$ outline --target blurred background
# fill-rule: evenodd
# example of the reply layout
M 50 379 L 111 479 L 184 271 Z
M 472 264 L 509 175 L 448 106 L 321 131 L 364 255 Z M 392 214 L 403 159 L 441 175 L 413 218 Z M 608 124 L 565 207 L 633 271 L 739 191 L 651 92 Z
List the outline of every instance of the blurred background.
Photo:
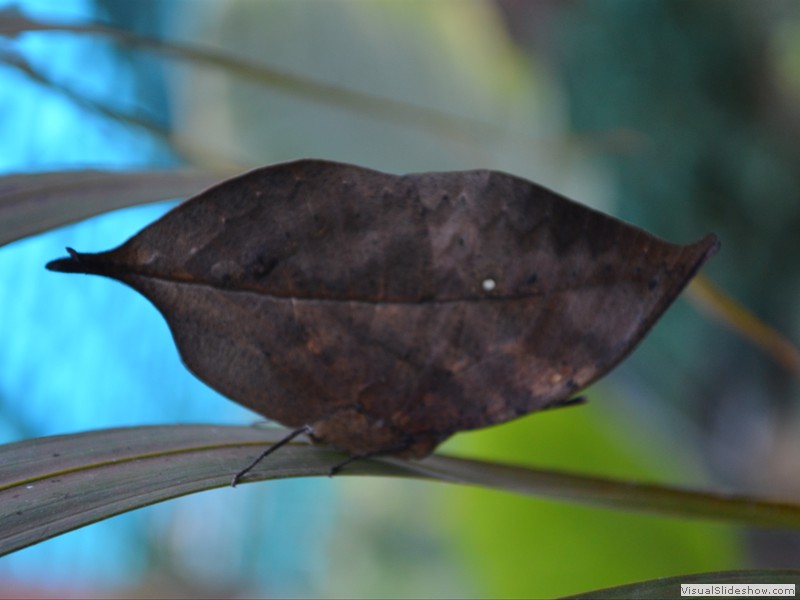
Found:
M 800 3 L 790 0 L 451 1 L 33 0 L 0 3 L 0 173 L 92 168 L 117 169 L 167 168 L 183 165 L 244 169 L 302 157 L 331 158 L 393 173 L 491 167 L 520 175 L 677 242 L 688 243 L 714 231 L 724 247 L 703 273 L 790 339 L 800 340 L 800 269 Z M 200 494 L 116 517 L 0 559 L 0 597 L 552 597 L 657 577 L 745 567 L 796 567 L 800 562 L 800 539 L 794 534 L 614 512 L 440 484 L 360 478 L 268 482 Z M 455 436 L 444 452 L 630 479 L 720 489 L 796 500 L 800 498 L 800 427 L 797 377 L 684 298 L 679 299 L 630 359 L 589 391 L 589 406 L 528 417 L 500 427 Z M 43 265 L 70 245 L 83 252 L 113 248 L 168 209 L 174 201 L 119 211 L 0 247 L 0 443 L 96 428 L 182 422 L 249 424 L 259 418 L 201 385 L 182 367 L 163 319 L 143 298 L 115 282 L 46 272 Z M 18 11 L 32 20 L 73 30 L 18 31 Z M 228 58 L 262 67 L 258 75 Z M 101 32 L 75 25 L 113 26 Z

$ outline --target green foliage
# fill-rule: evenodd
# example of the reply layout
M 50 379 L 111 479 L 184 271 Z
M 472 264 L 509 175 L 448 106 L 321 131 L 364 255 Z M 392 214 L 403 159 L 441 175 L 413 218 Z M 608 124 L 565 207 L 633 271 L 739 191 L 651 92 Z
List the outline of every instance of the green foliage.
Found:
M 440 492 L 454 539 L 454 550 L 462 553 L 484 594 L 510 598 L 547 597 L 646 579 L 699 571 L 737 568 L 741 560 L 736 532 L 727 526 L 584 507 L 494 494 L 481 489 L 447 490 Z M 500 460 L 542 465 L 557 469 L 618 475 L 632 481 L 645 481 L 657 474 L 660 479 L 686 479 L 693 468 L 674 459 L 666 446 L 659 446 L 657 436 L 649 436 L 649 444 L 642 443 L 646 435 L 631 439 L 620 432 L 630 431 L 630 422 L 599 407 L 604 401 L 596 391 L 589 406 L 543 414 L 537 419 L 524 419 L 505 426 L 463 436 L 452 444 L 460 451 Z

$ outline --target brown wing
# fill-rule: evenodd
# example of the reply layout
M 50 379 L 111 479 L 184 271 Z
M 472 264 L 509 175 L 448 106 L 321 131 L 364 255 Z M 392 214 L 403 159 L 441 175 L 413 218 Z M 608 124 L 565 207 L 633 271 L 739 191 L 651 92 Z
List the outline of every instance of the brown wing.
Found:
M 635 346 L 718 245 L 713 235 L 689 246 L 673 245 L 522 179 L 488 170 L 394 176 L 347 165 L 318 161 L 301 161 L 261 169 L 224 183 L 184 203 L 116 249 L 98 255 L 78 255 L 80 270 L 108 275 L 128 283 L 151 300 L 167 319 L 184 362 L 196 375 L 233 400 L 288 426 L 313 425 L 315 436 L 355 455 L 400 450 L 421 457 L 452 433 L 510 420 L 563 400 L 607 372 Z

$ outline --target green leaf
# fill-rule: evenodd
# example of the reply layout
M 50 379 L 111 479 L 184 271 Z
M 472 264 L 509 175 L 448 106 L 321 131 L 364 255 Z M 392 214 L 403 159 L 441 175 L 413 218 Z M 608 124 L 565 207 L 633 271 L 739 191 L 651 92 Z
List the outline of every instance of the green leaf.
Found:
M 678 519 L 655 515 L 644 517 L 639 511 L 606 511 L 586 504 L 558 503 L 489 492 L 484 489 L 458 489 L 451 487 L 438 490 L 447 519 L 449 542 L 467 564 L 471 579 L 483 595 L 507 598 L 552 597 L 689 572 L 718 571 L 741 568 L 740 532 L 734 527 L 696 519 Z M 500 462 L 511 462 L 559 471 L 575 472 L 630 481 L 662 481 L 702 489 L 710 485 L 689 448 L 675 450 L 674 441 L 656 428 L 664 425 L 656 421 L 631 423 L 631 414 L 623 411 L 607 393 L 607 386 L 602 384 L 587 391 L 592 401 L 580 409 L 546 412 L 534 418 L 517 420 L 501 427 L 484 429 L 457 436 L 444 450 Z M 526 532 L 509 536 L 509 532 Z
M 138 204 L 194 195 L 224 178 L 224 173 L 189 169 L 166 171 L 136 171 L 126 172 L 83 170 L 9 175 L 0 177 L 0 246 L 63 225 L 102 213 Z
M 124 428 L 32 439 L 0 447 L 0 554 L 5 554 L 117 514 L 194 492 L 228 486 L 233 475 L 250 462 L 264 446 L 284 437 L 286 431 L 239 427 L 182 425 Z M 476 485 L 528 495 L 579 502 L 608 507 L 731 521 L 750 525 L 800 527 L 800 506 L 718 494 L 697 492 L 442 456 L 433 456 L 418 463 L 391 458 L 363 460 L 348 465 L 340 475 L 372 475 L 406 477 Z M 248 475 L 247 481 L 306 476 L 325 476 L 347 457 L 331 450 L 296 441 L 270 456 Z
M 771 569 L 769 570 L 741 570 L 716 572 L 663 578 L 589 592 L 567 597 L 578 599 L 582 598 L 601 599 L 638 599 L 643 600 L 652 599 L 681 598 L 681 585 L 694 584 L 717 585 L 734 585 L 738 587 L 748 584 L 760 585 L 767 584 L 800 584 L 800 569 Z M 714 593 L 712 597 L 718 597 L 722 594 Z

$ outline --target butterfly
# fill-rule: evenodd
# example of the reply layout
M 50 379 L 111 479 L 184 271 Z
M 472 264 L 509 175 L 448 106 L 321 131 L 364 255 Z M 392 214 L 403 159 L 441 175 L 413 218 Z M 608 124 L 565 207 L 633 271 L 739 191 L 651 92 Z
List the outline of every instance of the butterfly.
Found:
M 316 160 L 302 160 L 260 168 L 223 182 L 180 205 L 113 250 L 99 253 L 76 253 L 48 264 L 50 270 L 96 274 L 119 280 L 146 296 L 165 317 L 184 363 L 199 378 L 229 398 L 294 430 L 265 454 L 303 432 L 356 458 L 384 454 L 421 458 L 454 433 L 502 423 L 543 409 L 572 404 L 576 393 L 606 373 L 630 353 L 707 259 L 717 251 L 720 243 L 712 234 L 690 245 L 675 245 L 519 177 L 489 170 L 392 175 L 352 165 Z

